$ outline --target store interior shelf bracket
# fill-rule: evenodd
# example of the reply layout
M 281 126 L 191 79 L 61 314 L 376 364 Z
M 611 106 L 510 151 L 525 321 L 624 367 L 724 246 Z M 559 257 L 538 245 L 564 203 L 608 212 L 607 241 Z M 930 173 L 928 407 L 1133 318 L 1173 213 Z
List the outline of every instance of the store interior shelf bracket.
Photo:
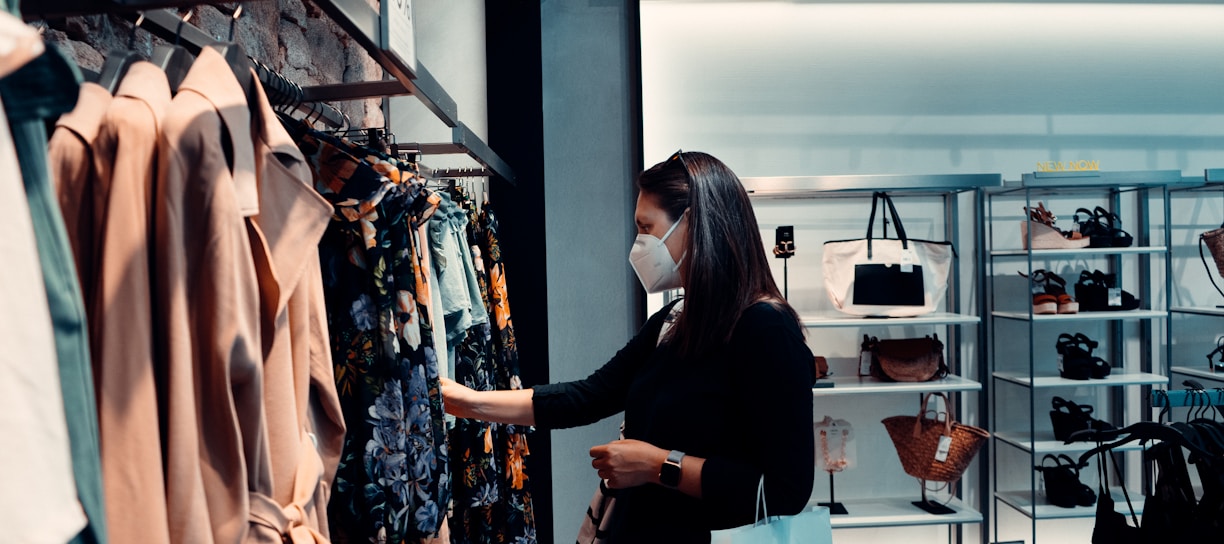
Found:
M 484 167 L 511 183 L 515 182 L 513 171 L 492 149 L 460 121 L 456 103 L 420 61 L 412 68 L 399 58 L 381 47 L 382 26 L 379 12 L 362 0 L 311 0 L 371 55 L 394 79 L 389 80 L 309 87 L 305 88 L 307 100 L 350 100 L 399 95 L 413 95 L 440 120 L 452 129 L 452 141 L 442 145 L 451 153 L 466 153 Z M 430 154 L 422 148 L 422 154 Z

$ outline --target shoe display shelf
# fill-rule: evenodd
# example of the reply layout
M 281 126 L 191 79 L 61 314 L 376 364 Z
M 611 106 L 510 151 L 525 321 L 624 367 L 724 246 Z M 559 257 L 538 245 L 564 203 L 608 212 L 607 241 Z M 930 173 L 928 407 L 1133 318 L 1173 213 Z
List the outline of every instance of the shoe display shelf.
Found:
M 921 496 L 918 482 L 902 470 L 896 452 L 880 419 L 889 415 L 915 414 L 925 392 L 944 392 L 953 397 L 958 422 L 979 416 L 983 401 L 978 394 L 986 377 L 981 357 L 982 341 L 980 282 L 971 280 L 980 273 L 981 254 L 980 204 L 982 187 L 1000 187 L 1002 179 L 999 174 L 964 175 L 867 175 L 742 178 L 751 196 L 764 240 L 773 239 L 775 226 L 793 225 L 796 254 L 788 259 L 773 259 L 775 277 L 789 291 L 787 297 L 799 313 L 814 354 L 828 356 L 832 375 L 813 388 L 817 419 L 826 414 L 845 414 L 856 430 L 858 468 L 836 473 L 836 499 L 849 513 L 830 517 L 834 529 L 948 525 L 948 541 L 982 541 L 988 532 L 981 509 L 986 492 L 985 463 L 975 462 L 945 500 L 952 514 L 931 514 L 911 504 Z M 927 315 L 904 318 L 866 318 L 836 312 L 826 296 L 821 268 L 821 247 L 824 241 L 863 238 L 873 195 L 878 190 L 893 197 L 910 238 L 952 242 L 960 256 L 951 272 L 944 309 Z M 857 351 L 863 334 L 887 338 L 917 337 L 934 333 L 944 342 L 948 377 L 924 382 L 891 382 L 857 374 Z M 818 463 L 812 505 L 830 501 L 830 486 Z M 985 448 L 977 456 L 984 460 Z
M 1224 317 L 1224 297 L 1212 287 L 1211 279 L 1223 289 L 1224 282 L 1218 274 L 1210 252 L 1203 248 L 1204 256 L 1199 255 L 1199 234 L 1218 227 L 1224 220 L 1224 169 L 1207 169 L 1199 180 L 1200 184 L 1171 191 L 1171 200 L 1175 216 L 1180 219 L 1171 230 L 1172 246 L 1184 267 L 1175 282 L 1179 287 L 1171 292 L 1170 337 L 1176 339 L 1168 345 L 1168 357 L 1171 362 L 1172 388 L 1180 388 L 1185 378 L 1197 380 L 1207 388 L 1224 387 Z
M 1169 359 L 1166 355 L 1170 266 L 1170 190 L 1196 183 L 1183 178 L 1180 171 L 1030 173 L 986 192 L 982 201 L 986 246 L 985 285 L 989 317 L 984 326 L 988 341 L 990 377 L 983 390 L 990 402 L 992 518 L 993 541 L 999 541 L 1002 522 L 1008 535 L 1028 532 L 1035 543 L 1041 520 L 1094 517 L 1097 506 L 1059 507 L 1047 495 L 1040 466 L 1045 455 L 1075 455 L 1090 450 L 1095 442 L 1056 440 L 1050 413 L 1064 397 L 1091 413 L 1066 410 L 1084 427 L 1111 424 L 1119 427 L 1152 416 L 1144 403 L 1152 386 L 1166 387 L 1169 382 Z M 1125 485 L 1137 513 L 1142 511 L 1142 481 L 1117 481 L 1113 475 L 1107 483 L 1119 511 L 1129 511 L 1121 490 Z M 1096 493 L 1099 479 L 1093 463 L 1079 469 L 1078 480 Z M 1133 448 L 1120 448 L 1127 461 L 1138 462 Z

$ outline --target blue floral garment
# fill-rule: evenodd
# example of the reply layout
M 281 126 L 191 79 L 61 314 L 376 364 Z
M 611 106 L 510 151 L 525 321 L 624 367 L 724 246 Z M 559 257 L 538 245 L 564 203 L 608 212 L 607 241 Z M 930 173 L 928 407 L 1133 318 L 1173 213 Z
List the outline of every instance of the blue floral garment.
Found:
M 410 164 L 397 164 L 323 134 L 299 129 L 295 138 L 314 171 L 316 189 L 336 207 L 333 219 L 319 246 L 337 385 L 348 430 L 329 508 L 331 539 L 338 543 L 405 543 L 436 535 L 443 522 L 450 497 L 448 454 L 437 368 L 426 304 L 430 298 L 414 230 L 430 215 L 440 199 L 417 182 Z
M 452 520 L 452 542 L 485 543 L 490 542 L 523 544 L 536 543 L 536 536 L 529 482 L 525 470 L 525 458 L 529 453 L 526 434 L 531 429 L 513 425 L 500 425 L 460 419 L 452 434 L 452 444 L 461 461 L 456 468 L 454 516 Z M 481 296 L 490 316 L 488 322 L 469 330 L 465 342 L 457 349 L 456 380 L 478 390 L 505 390 L 522 388 L 500 247 L 496 233 L 497 222 L 487 203 L 479 218 L 468 202 L 470 217 L 468 235 Z

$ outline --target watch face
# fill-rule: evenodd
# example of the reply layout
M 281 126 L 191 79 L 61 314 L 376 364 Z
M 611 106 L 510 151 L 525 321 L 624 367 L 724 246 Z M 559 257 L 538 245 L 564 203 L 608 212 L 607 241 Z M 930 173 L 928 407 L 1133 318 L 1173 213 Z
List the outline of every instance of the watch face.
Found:
M 659 477 L 662 484 L 669 487 L 677 487 L 680 481 L 681 471 L 680 466 L 669 461 L 663 464 L 661 468 Z

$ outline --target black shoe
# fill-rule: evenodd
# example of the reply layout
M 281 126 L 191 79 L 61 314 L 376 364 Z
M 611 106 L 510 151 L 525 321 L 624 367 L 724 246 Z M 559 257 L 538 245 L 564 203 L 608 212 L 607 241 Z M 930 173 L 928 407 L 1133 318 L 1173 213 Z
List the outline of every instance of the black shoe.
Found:
M 1061 454 L 1056 457 L 1052 454 L 1048 454 L 1043 457 L 1042 464 L 1034 468 L 1043 474 L 1043 480 L 1047 499 L 1050 503 L 1063 508 L 1072 508 L 1078 506 L 1092 506 L 1096 501 L 1096 494 L 1091 488 L 1079 481 L 1079 470 L 1081 466 L 1076 464 L 1068 455 Z M 1046 466 L 1046 460 L 1055 460 L 1055 466 Z
M 1055 396 L 1052 400 L 1053 410 L 1049 411 L 1055 439 L 1063 442 L 1077 440 L 1071 435 L 1081 431 L 1108 431 L 1116 429 L 1111 423 L 1091 418 L 1094 408 L 1089 405 L 1083 405 Z M 1082 433 L 1080 440 L 1091 440 L 1090 433 Z

